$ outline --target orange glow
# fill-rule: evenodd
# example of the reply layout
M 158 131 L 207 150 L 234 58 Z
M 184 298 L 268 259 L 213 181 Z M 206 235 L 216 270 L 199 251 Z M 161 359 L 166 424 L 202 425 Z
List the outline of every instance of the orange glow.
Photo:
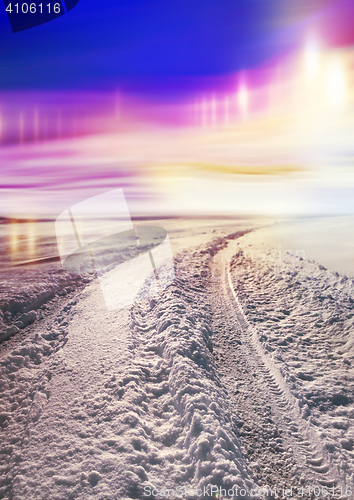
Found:
M 30 257 L 33 257 L 35 253 L 36 249 L 36 223 L 32 221 L 28 223 L 28 229 L 27 233 L 28 241 L 28 252 Z
M 13 222 L 10 227 L 10 238 L 11 258 L 13 259 L 15 258 L 18 251 L 19 236 L 18 231 L 18 224 L 15 222 Z

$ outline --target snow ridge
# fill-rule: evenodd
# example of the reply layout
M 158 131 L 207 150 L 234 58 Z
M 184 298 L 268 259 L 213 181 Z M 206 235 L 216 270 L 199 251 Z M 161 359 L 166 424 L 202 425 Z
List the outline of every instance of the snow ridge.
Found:
M 92 278 L 87 274 L 69 273 L 60 268 L 44 266 L 40 271 L 38 268 L 28 269 L 13 269 L 1 272 L 3 280 L 0 284 L 0 342 L 6 340 L 31 324 L 37 319 L 37 310 L 56 296 L 64 296 L 89 283 Z
M 172 488 L 182 484 L 189 488 L 201 488 L 216 485 L 229 489 L 236 487 L 250 491 L 254 486 L 241 453 L 238 441 L 233 429 L 233 422 L 225 400 L 226 396 L 219 383 L 211 353 L 212 347 L 210 324 L 210 303 L 206 292 L 203 272 L 207 274 L 210 253 L 218 251 L 214 244 L 208 251 L 178 258 L 181 262 L 178 268 L 178 277 L 165 293 L 162 301 L 153 300 L 134 306 L 131 312 L 133 333 L 138 345 L 136 352 L 140 372 L 145 374 L 140 380 L 139 388 L 145 396 L 136 426 L 142 426 L 144 420 L 148 418 L 152 429 L 151 434 L 160 462 L 158 468 L 150 464 L 147 485 Z M 166 476 L 161 465 L 166 459 L 170 461 Z
M 235 431 L 237 425 L 228 408 L 227 395 L 220 384 L 212 353 L 211 300 L 207 286 L 210 258 L 226 245 L 226 240 L 219 238 L 212 245 L 176 256 L 176 281 L 155 298 L 142 300 L 130 309 L 107 313 L 98 284 L 95 280 L 80 293 L 80 299 L 68 299 L 54 317 L 32 325 L 31 334 L 1 360 L 0 384 L 3 408 L 0 462 L 1 471 L 0 496 L 7 500 L 29 498 L 58 500 L 102 498 L 109 500 L 128 498 L 150 498 L 143 493 L 154 487 L 159 490 L 186 487 L 187 491 L 212 485 L 230 489 L 236 487 L 250 492 L 255 485 Z
M 298 464 L 303 467 L 303 455 L 307 456 L 307 463 L 311 466 L 314 472 L 326 473 L 330 470 L 330 477 L 323 476 L 317 478 L 318 483 L 327 486 L 332 486 L 337 484 L 335 477 L 337 474 L 337 469 L 332 467 L 331 460 L 326 449 L 322 446 L 316 429 L 307 421 L 303 419 L 299 405 L 299 403 L 289 390 L 283 377 L 272 357 L 266 355 L 260 343 L 257 335 L 257 331 L 247 320 L 234 289 L 232 283 L 229 266 L 227 272 L 228 280 L 230 288 L 236 303 L 236 313 L 241 327 L 244 334 L 244 344 L 259 358 L 258 367 L 272 392 L 275 404 L 278 408 L 278 414 L 291 428 L 291 432 L 288 439 L 292 442 Z M 296 434 L 297 440 L 292 439 Z
M 279 412 L 289 429 L 289 435 L 298 451 L 298 460 L 305 459 L 314 479 L 320 484 L 344 486 L 351 483 L 354 471 L 353 440 L 354 409 L 352 391 L 354 384 L 352 361 L 354 357 L 352 337 L 353 328 L 352 297 L 354 288 L 352 280 L 326 270 L 323 266 L 287 255 L 281 259 L 275 252 L 267 248 L 262 249 L 249 246 L 246 238 L 240 240 L 238 251 L 232 261 L 229 280 L 238 311 L 239 320 L 248 336 L 251 347 L 261 360 L 260 367 L 264 364 L 263 376 L 271 391 Z

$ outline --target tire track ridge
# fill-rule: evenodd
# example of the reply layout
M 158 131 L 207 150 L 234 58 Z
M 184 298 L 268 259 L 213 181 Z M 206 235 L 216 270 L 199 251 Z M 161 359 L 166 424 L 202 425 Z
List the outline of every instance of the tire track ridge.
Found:
M 233 287 L 229 262 L 225 260 L 225 270 L 224 279 L 227 276 L 228 287 L 232 294 L 236 307 L 235 313 L 241 328 L 242 337 L 243 342 L 258 360 L 257 364 L 263 376 L 264 381 L 274 398 L 274 402 L 280 410 L 277 414 L 285 424 L 291 431 L 290 439 L 295 448 L 294 453 L 295 458 L 298 462 L 299 466 L 303 466 L 301 459 L 302 454 L 306 459 L 306 463 L 311 471 L 317 475 L 321 473 L 321 477 L 316 477 L 317 482 L 323 486 L 342 485 L 346 484 L 339 475 L 338 469 L 324 449 L 315 430 L 310 423 L 302 418 L 298 400 L 292 395 L 282 375 L 273 358 L 269 358 L 265 353 L 259 341 L 256 329 L 249 323 L 244 313 L 237 295 Z M 291 414 L 287 417 L 279 414 L 286 409 Z

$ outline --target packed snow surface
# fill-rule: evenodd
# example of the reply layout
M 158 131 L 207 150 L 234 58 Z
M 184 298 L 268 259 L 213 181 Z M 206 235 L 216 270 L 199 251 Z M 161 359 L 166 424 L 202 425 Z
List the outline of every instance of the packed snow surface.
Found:
M 242 222 L 216 231 L 210 229 L 187 236 L 185 232 L 172 241 L 176 279 L 162 293 L 148 294 L 153 282 L 145 281 L 134 306 L 108 312 L 98 281 L 92 275 L 72 273 L 57 268 L 40 272 L 25 268 L 21 274 L 8 274 L 1 300 L 3 331 L 13 328 L 13 333 L 3 336 L 0 361 L 1 428 L 0 467 L 0 497 L 7 500 L 38 499 L 90 499 L 163 498 L 165 489 L 185 492 L 178 498 L 203 498 L 196 491 L 209 491 L 212 485 L 239 492 L 238 498 L 260 497 L 258 489 L 268 487 L 281 498 L 281 488 L 292 488 L 292 497 L 303 498 L 298 489 L 319 487 L 335 492 L 337 499 L 354 481 L 354 403 L 353 280 L 323 267 L 290 254 L 277 254 L 274 249 L 253 240 L 247 232 L 256 225 Z M 231 497 L 223 492 L 218 498 Z
M 231 263 L 231 274 L 234 286 L 248 321 L 260 342 L 265 356 L 273 361 L 278 368 L 299 410 L 302 420 L 309 423 L 317 434 L 324 452 L 328 455 L 329 461 L 337 465 L 337 476 L 347 483 L 353 483 L 354 476 L 354 280 L 335 271 L 331 271 L 313 261 L 306 261 L 289 253 L 280 258 L 278 251 L 266 246 L 260 247 L 248 244 L 248 237 L 244 236 Z M 294 432 L 299 431 L 295 423 Z M 320 463 L 317 469 L 321 472 Z

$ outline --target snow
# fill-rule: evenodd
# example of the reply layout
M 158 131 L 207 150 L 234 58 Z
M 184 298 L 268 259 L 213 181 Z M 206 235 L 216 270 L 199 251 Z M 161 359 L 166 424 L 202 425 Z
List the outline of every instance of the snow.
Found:
M 321 265 L 289 254 L 276 255 L 274 247 L 263 244 L 248 232 L 256 222 L 204 224 L 192 232 L 192 222 L 178 221 L 168 226 L 175 267 L 175 280 L 162 291 L 150 280 L 141 281 L 140 298 L 131 306 L 109 311 L 98 280 L 89 275 L 62 270 L 56 265 L 3 271 L 6 281 L 0 297 L 3 330 L 8 337 L 1 345 L 0 370 L 0 472 L 0 497 L 7 500 L 38 499 L 93 499 L 162 498 L 166 489 L 194 491 L 214 486 L 247 491 L 246 499 L 263 487 L 346 486 L 354 480 L 354 401 L 353 280 Z M 162 277 L 172 274 L 169 262 L 161 263 Z M 131 280 L 139 279 L 139 267 L 132 269 Z M 184 500 L 196 495 L 182 494 Z
M 353 306 L 354 280 L 322 266 L 287 253 L 281 259 L 271 246 L 254 246 L 252 239 L 246 236 L 239 241 L 237 254 L 233 260 L 231 271 L 234 287 L 248 321 L 259 339 L 266 357 L 275 363 L 301 412 L 301 419 L 312 427 L 318 435 L 324 452 L 328 452 L 330 462 L 339 465 L 338 477 L 345 481 L 353 480 L 354 471 L 353 439 L 354 435 L 354 344 L 353 339 L 354 319 Z M 321 472 L 320 466 L 316 472 Z
M 220 387 L 211 352 L 210 309 L 200 272 L 189 275 L 189 259 L 177 253 L 177 277 L 172 285 L 152 299 L 146 299 L 147 294 L 142 290 L 142 299 L 132 307 L 108 312 L 98 281 L 94 280 L 83 289 L 77 288 L 67 296 L 57 298 L 55 314 L 42 315 L 27 328 L 27 334 L 16 346 L 0 359 L 3 415 L 3 431 L 1 453 L 2 482 L 0 491 L 3 498 L 52 498 L 143 498 L 144 487 L 159 488 L 185 486 L 189 489 L 218 484 L 226 488 L 241 487 L 250 491 L 255 485 L 242 455 L 224 392 Z M 208 268 L 209 253 L 196 251 L 194 258 L 200 258 L 202 268 Z M 227 243 L 221 237 L 210 253 Z M 33 319 L 32 314 L 22 312 L 23 319 Z M 152 284 L 147 281 L 143 286 L 148 288 Z
M 48 266 L 44 265 L 40 271 L 33 266 L 25 269 L 17 268 L 9 268 L 1 272 L 2 281 L 0 284 L 0 341 L 5 340 L 36 321 L 37 317 L 37 311 L 50 301 L 57 296 L 64 296 L 86 285 L 93 278 L 89 275 L 66 272 L 56 266 Z
M 278 253 L 282 253 L 289 249 L 295 254 L 297 253 L 304 258 L 315 261 L 329 269 L 336 271 L 342 275 L 354 277 L 354 262 L 353 258 L 354 248 L 353 230 L 354 218 L 351 214 L 344 216 L 316 217 L 308 217 L 289 219 L 284 220 L 275 224 L 271 224 L 253 233 L 248 240 L 257 246 L 266 244 L 271 248 Z

